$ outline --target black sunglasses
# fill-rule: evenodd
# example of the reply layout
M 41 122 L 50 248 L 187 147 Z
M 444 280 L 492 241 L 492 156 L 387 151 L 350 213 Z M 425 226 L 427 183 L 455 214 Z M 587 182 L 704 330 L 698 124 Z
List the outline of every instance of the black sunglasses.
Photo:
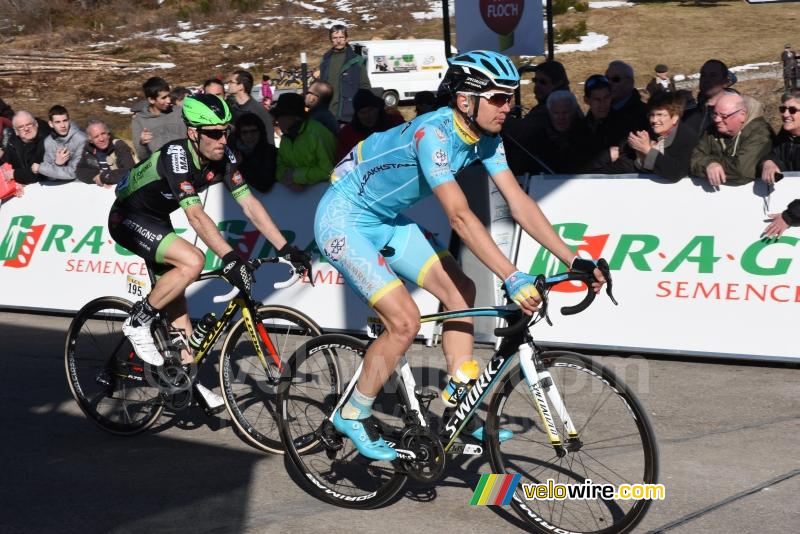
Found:
M 800 109 L 794 106 L 783 106 L 783 105 L 778 107 L 780 113 L 783 113 L 787 111 L 792 115 L 797 114 Z
M 209 129 L 197 128 L 198 133 L 207 137 L 211 139 L 218 140 L 224 136 L 227 138 L 231 136 L 232 129 L 229 125 L 224 129 Z
M 631 77 L 627 76 L 622 77 L 620 76 L 614 76 L 608 78 L 609 81 L 614 83 L 618 83 L 623 80 L 625 79 L 629 79 Z

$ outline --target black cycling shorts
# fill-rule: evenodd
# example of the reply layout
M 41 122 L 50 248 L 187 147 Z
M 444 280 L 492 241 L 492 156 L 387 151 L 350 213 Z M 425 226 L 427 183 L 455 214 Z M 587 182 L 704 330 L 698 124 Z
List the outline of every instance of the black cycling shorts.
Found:
M 115 203 L 110 212 L 108 222 L 109 231 L 113 239 L 119 244 L 131 252 L 144 259 L 149 268 L 158 273 L 170 267 L 164 264 L 164 255 L 170 244 L 178 237 L 169 218 L 165 219 L 139 213 L 132 213 Z

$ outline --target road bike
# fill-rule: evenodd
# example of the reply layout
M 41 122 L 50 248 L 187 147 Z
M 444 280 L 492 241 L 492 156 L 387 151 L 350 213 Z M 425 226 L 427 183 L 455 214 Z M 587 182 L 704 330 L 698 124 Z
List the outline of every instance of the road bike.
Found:
M 643 518 L 651 501 L 599 498 L 582 500 L 535 500 L 527 498 L 522 484 L 545 484 L 551 479 L 557 484 L 654 484 L 658 477 L 658 450 L 655 435 L 645 409 L 635 395 L 608 367 L 580 353 L 541 349 L 533 340 L 529 327 L 543 318 L 548 321 L 549 290 L 557 283 L 576 281 L 586 284 L 586 297 L 578 304 L 560 309 L 566 315 L 582 312 L 595 299 L 592 274 L 569 272 L 546 278 L 539 276 L 536 283 L 543 300 L 535 316 L 527 317 L 514 305 L 466 309 L 422 316 L 421 322 L 484 316 L 504 318 L 509 326 L 495 329 L 499 346 L 468 393 L 440 421 L 431 414 L 430 403 L 439 395 L 440 387 L 418 386 L 405 355 L 373 405 L 373 414 L 384 438 L 398 453 L 394 462 L 374 461 L 360 455 L 351 442 L 336 431 L 331 421 L 333 412 L 345 402 L 360 374 L 367 345 L 357 338 L 329 333 L 306 342 L 288 359 L 277 393 L 282 438 L 290 468 L 301 476 L 295 478 L 308 493 L 319 499 L 343 507 L 364 509 L 382 506 L 397 496 L 409 478 L 430 484 L 440 479 L 444 473 L 448 456 L 483 454 L 486 447 L 493 474 L 519 474 L 519 484 L 509 503 L 532 530 L 539 532 L 627 532 Z M 463 430 L 485 400 L 489 399 L 483 442 L 475 440 Z M 610 272 L 604 259 L 597 262 L 607 281 L 607 294 L 614 302 Z M 500 428 L 513 431 L 513 438 L 501 443 L 497 436 Z
M 65 351 L 66 375 L 71 392 L 84 414 L 105 431 L 120 435 L 135 435 L 147 430 L 156 422 L 164 409 L 181 410 L 191 405 L 193 398 L 202 405 L 204 397 L 196 393 L 195 372 L 189 372 L 181 363 L 181 351 L 187 348 L 186 332 L 172 327 L 163 311 L 153 325 L 154 339 L 166 362 L 155 368 L 139 359 L 122 331 L 122 324 L 132 310 L 133 302 L 117 297 L 108 296 L 94 299 L 78 311 L 68 330 Z M 214 302 L 229 302 L 220 317 L 212 323 L 194 356 L 193 370 L 204 361 L 220 337 L 225 333 L 220 356 L 219 379 L 226 408 L 238 433 L 251 445 L 266 452 L 279 454 L 283 452 L 277 425 L 274 393 L 286 358 L 303 342 L 323 332 L 310 317 L 292 308 L 278 305 L 261 305 L 249 294 L 233 288 L 228 294 L 212 298 Z M 298 281 L 302 274 L 292 269 L 290 279 L 273 284 L 279 290 Z M 290 263 L 282 258 L 258 258 L 250 262 L 254 269 L 265 263 Z M 202 273 L 197 281 L 221 278 L 222 269 Z M 151 284 L 156 281 L 150 270 Z M 236 321 L 238 311 L 242 316 Z

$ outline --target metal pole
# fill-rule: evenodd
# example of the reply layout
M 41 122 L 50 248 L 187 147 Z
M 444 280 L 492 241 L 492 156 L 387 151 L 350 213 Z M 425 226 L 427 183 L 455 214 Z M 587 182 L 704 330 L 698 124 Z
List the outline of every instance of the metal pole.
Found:
M 301 74 L 303 94 L 305 94 L 308 90 L 308 83 L 307 60 L 307 55 L 305 52 L 301 52 L 300 56 L 301 70 Z
M 448 0 L 442 0 L 443 26 L 445 54 L 446 59 L 451 57 L 451 35 L 450 24 L 449 5 Z
M 546 0 L 547 34 L 548 60 L 554 60 L 554 38 L 553 19 L 552 0 Z

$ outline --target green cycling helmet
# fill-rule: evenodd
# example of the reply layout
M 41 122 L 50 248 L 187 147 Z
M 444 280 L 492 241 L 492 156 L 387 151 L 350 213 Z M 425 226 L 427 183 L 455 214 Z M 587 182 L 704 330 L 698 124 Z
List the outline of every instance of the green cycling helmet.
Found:
M 215 95 L 209 94 L 202 94 L 196 96 L 186 97 L 183 102 L 182 115 L 185 123 L 190 127 L 215 126 L 220 125 L 224 126 L 231 122 L 232 116 L 228 106 L 225 101 Z

